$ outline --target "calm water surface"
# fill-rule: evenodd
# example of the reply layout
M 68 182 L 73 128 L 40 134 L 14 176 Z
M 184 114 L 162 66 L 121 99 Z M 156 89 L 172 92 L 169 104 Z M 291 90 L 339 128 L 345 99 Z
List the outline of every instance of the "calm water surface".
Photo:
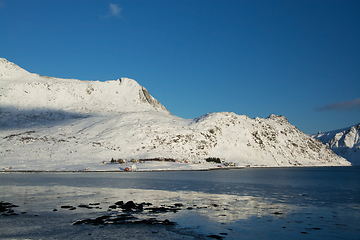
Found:
M 327 167 L 323 168 L 255 168 L 233 170 L 161 172 L 99 173 L 0 173 L 1 201 L 10 202 L 20 206 L 12 209 L 19 215 L 9 216 L 0 216 L 1 238 L 68 238 L 121 238 L 134 239 L 138 238 L 151 239 L 171 238 L 176 239 L 212 239 L 208 236 L 230 239 L 360 239 L 360 167 Z M 132 213 L 139 219 L 155 218 L 161 220 L 168 219 L 178 224 L 172 227 L 154 226 L 80 226 L 71 224 L 78 220 L 119 213 L 120 209 L 111 209 L 107 207 L 120 200 L 151 203 L 155 206 L 172 206 L 176 203 L 182 204 L 178 212 L 169 212 L 151 213 L 146 211 Z M 76 207 L 80 204 L 96 203 L 101 207 L 94 209 L 81 209 Z M 75 206 L 76 210 L 61 209 L 63 205 Z

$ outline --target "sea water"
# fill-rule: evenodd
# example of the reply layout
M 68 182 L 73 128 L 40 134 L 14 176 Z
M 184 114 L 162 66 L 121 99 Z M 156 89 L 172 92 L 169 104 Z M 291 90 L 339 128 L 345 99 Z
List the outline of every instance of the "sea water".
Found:
M 251 168 L 232 170 L 159 172 L 124 172 L 113 173 L 109 172 L 75 173 L 0 173 L 1 201 L 10 202 L 18 206 L 12 208 L 14 215 L 6 214 L 0 216 L 0 238 L 76 238 L 81 239 L 85 238 L 168 239 L 288 239 L 360 239 L 360 167 L 323 167 L 319 168 Z M 177 224 L 173 226 L 130 224 L 117 225 L 109 223 L 98 226 L 91 225 L 81 226 L 72 224 L 80 220 L 124 213 L 120 208 L 108 208 L 118 201 L 132 201 L 136 203 L 148 203 L 142 211 L 130 211 L 136 219 L 146 219 L 169 220 Z M 145 208 L 162 207 L 164 209 L 174 209 L 175 204 L 177 211 L 150 211 Z M 81 204 L 98 204 L 90 209 L 77 207 Z M 60 206 L 74 206 L 73 211 Z

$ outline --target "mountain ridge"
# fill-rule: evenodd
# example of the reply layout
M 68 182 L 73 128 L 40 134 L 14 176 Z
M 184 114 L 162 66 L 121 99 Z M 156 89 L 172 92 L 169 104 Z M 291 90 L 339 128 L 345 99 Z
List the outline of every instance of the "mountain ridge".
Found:
M 232 162 L 237 166 L 277 167 L 282 166 L 350 166 L 349 162 L 335 154 L 321 142 L 305 134 L 289 123 L 284 116 L 271 115 L 267 118 L 254 118 L 229 112 L 210 113 L 195 119 L 183 119 L 173 115 L 134 80 L 126 78 L 105 82 L 62 79 L 41 76 L 17 69 L 22 74 L 3 74 L 0 78 L 1 91 L 0 96 L 1 111 L 0 118 L 0 142 L 4 149 L 0 154 L 2 167 L 12 167 L 16 169 L 71 170 L 80 168 L 85 165 L 95 169 L 103 169 L 102 161 L 117 158 L 129 159 L 164 158 L 181 159 L 195 163 L 204 163 L 204 158 L 217 157 L 227 162 Z M 2 60 L 0 64 L 9 64 Z M 0 71 L 5 68 L 0 66 Z
M 51 110 L 58 110 L 84 114 L 106 114 L 110 112 L 149 111 L 153 110 L 171 114 L 165 107 L 149 94 L 147 90 L 138 84 L 135 80 L 124 78 L 102 82 L 96 81 L 88 81 L 72 79 L 64 79 L 48 77 L 43 77 L 37 74 L 30 73 L 13 63 L 9 62 L 5 59 L 0 59 L 0 85 L 2 92 L 0 97 L 2 106 L 14 110 Z
M 318 132 L 320 133 L 309 135 L 319 140 L 333 150 L 336 154 L 345 158 L 349 161 L 354 165 L 360 165 L 360 123 L 357 124 L 350 127 L 332 131 L 326 132 Z

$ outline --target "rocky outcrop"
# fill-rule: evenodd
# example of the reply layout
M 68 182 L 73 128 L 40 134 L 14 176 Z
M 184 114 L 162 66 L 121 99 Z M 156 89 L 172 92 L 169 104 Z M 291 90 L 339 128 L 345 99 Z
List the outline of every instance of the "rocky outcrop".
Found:
M 142 87 L 140 91 L 139 92 L 139 97 L 142 102 L 147 103 L 152 106 L 156 109 L 161 109 L 167 111 L 168 111 L 160 102 L 150 95 L 147 89 L 143 87 Z

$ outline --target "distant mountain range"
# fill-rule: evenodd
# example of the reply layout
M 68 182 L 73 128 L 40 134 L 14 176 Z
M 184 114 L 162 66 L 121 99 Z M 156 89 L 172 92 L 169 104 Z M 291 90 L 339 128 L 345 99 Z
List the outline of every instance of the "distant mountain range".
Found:
M 319 140 L 325 144 L 337 154 L 345 158 L 353 164 L 351 165 L 360 165 L 360 122 L 359 124 L 346 128 L 338 130 L 327 132 L 320 132 L 316 134 L 310 135 Z
M 321 142 L 305 134 L 289 123 L 284 116 L 271 115 L 267 118 L 252 118 L 229 112 L 210 113 L 194 119 L 183 119 L 173 115 L 144 88 L 135 81 L 127 78 L 105 82 L 45 77 L 31 73 L 2 58 L 0 62 L 0 121 L 1 167 L 5 168 L 11 166 L 15 169 L 63 170 L 80 169 L 87 165 L 98 169 L 102 161 L 114 158 L 130 159 L 159 158 L 186 159 L 192 162 L 200 162 L 209 157 L 219 158 L 227 162 L 233 162 L 237 166 L 261 166 L 265 167 L 288 166 L 350 166 L 348 161 L 337 155 Z

